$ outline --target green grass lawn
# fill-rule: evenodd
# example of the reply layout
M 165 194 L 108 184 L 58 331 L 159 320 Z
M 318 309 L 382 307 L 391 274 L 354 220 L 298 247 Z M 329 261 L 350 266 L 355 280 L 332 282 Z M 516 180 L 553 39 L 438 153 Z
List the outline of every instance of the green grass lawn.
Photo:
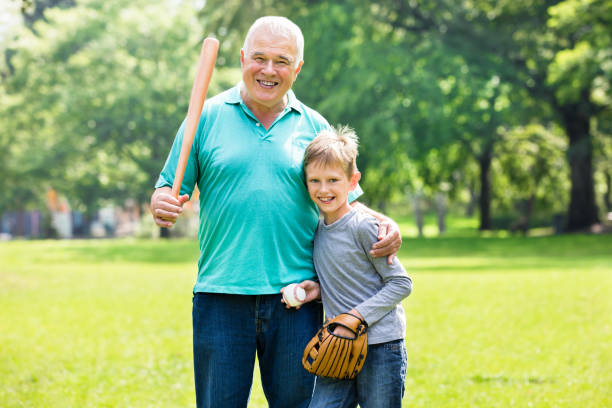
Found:
M 451 234 L 445 238 L 405 239 L 400 258 L 414 281 L 414 292 L 404 303 L 407 317 L 406 337 L 409 360 L 404 407 L 612 407 L 612 236 L 569 235 L 531 238 L 515 237 L 458 237 Z M 195 241 L 94 240 L 90 241 L 21 241 L 0 243 L 0 407 L 195 407 L 191 355 L 191 289 L 195 276 L 197 249 Z M 266 407 L 259 380 L 255 382 L 250 407 Z

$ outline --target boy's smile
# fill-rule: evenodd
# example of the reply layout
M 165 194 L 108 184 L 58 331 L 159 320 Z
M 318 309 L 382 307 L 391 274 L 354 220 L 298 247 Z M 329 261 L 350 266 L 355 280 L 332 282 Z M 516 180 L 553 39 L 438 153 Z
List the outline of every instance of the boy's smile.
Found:
M 348 202 L 348 195 L 355 187 L 359 179 L 360 175 L 357 171 L 350 179 L 344 169 L 339 164 L 331 165 L 325 165 L 315 161 L 308 164 L 305 170 L 307 185 L 310 197 L 320 210 L 324 217 L 325 224 L 330 224 L 336 221 L 349 212 L 351 208 Z

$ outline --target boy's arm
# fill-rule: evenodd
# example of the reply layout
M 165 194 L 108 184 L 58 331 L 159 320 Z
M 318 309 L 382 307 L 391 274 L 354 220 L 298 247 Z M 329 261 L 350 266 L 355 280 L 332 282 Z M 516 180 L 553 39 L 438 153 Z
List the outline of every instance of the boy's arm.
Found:
M 373 244 L 370 253 L 370 255 L 376 258 L 379 257 L 387 256 L 387 262 L 390 266 L 401 246 L 402 242 L 401 232 L 397 223 L 390 218 L 367 207 L 359 202 L 353 201 L 351 205 L 376 218 L 379 222 L 378 237 L 378 241 Z
M 388 313 L 407 296 L 412 292 L 412 281 L 397 257 L 391 265 L 381 258 L 375 258 L 369 255 L 370 262 L 382 280 L 383 285 L 377 293 L 354 308 L 370 325 L 374 324 Z M 371 219 L 360 223 L 357 233 L 357 237 L 361 245 L 364 249 L 369 247 L 372 241 L 376 239 L 376 222 Z

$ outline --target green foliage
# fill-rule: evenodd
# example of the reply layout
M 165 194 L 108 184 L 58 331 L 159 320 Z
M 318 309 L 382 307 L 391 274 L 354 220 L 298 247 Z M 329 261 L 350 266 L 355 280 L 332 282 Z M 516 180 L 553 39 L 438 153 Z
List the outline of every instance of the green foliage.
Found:
M 136 2 L 84 0 L 71 8 L 71 1 L 32 1 L 33 11 L 22 31 L 6 29 L 0 47 L 8 47 L 2 71 L 0 117 L 4 132 L 0 133 L 1 189 L 10 193 L 0 197 L 0 209 L 39 205 L 48 186 L 67 194 L 75 207 L 92 211 L 104 201 L 120 202 L 130 197 L 145 202 L 188 104 L 188 94 L 202 36 L 214 33 L 222 42 L 210 95 L 234 84 L 239 78 L 239 51 L 248 27 L 257 16 L 285 14 L 301 26 L 305 36 L 305 64 L 294 87 L 299 98 L 322 113 L 333 124 L 347 124 L 356 129 L 361 144 L 358 164 L 363 173 L 364 200 L 381 208 L 418 191 L 430 200 L 441 193 L 456 206 L 469 194 L 492 187 L 492 209 L 505 210 L 535 191 L 538 205 L 550 212 L 559 210 L 558 206 L 578 201 L 572 214 L 595 208 L 575 198 L 590 197 L 593 176 L 589 172 L 593 145 L 598 196 L 606 186 L 608 152 L 602 139 L 610 137 L 612 61 L 610 3 L 602 0 L 452 1 L 297 1 L 281 3 L 265 0 L 250 1 L 248 8 L 239 0 Z M 525 141 L 524 130 L 535 125 L 541 129 L 563 129 L 570 143 L 559 143 L 546 136 L 541 147 Z M 540 162 L 545 173 L 529 180 L 529 169 Z M 565 153 L 569 160 L 569 169 L 549 160 Z M 560 190 L 561 200 L 550 200 Z M 567 185 L 572 173 L 573 189 Z
M 23 23 L 23 19 L 20 12 L 20 0 L 4 0 L 0 5 L 0 50 L 3 54 L 0 58 L 0 73 L 5 76 L 8 72 L 8 68 L 6 51 L 9 45 L 14 39 L 21 26 Z
M 611 38 L 612 28 L 612 4 L 606 1 L 594 0 L 581 1 L 577 0 L 565 0 L 549 8 L 549 15 L 548 26 L 554 35 L 558 36 L 558 50 L 549 66 L 547 78 L 548 83 L 556 89 L 556 95 L 561 104 L 565 104 L 579 101 L 582 93 L 585 89 L 590 91 L 590 100 L 597 106 L 611 106 L 610 88 L 612 79 L 612 42 Z M 570 37 L 565 33 L 572 33 Z
M 294 87 L 298 96 L 325 115 L 330 122 L 350 124 L 360 136 L 360 166 L 367 200 L 376 205 L 404 198 L 406 193 L 420 189 L 430 198 L 437 192 L 450 193 L 451 198 L 458 197 L 460 191 L 480 183 L 473 164 L 481 163 L 480 173 L 488 171 L 487 163 L 500 154 L 510 155 L 499 160 L 517 160 L 510 150 L 496 148 L 497 144 L 516 127 L 521 127 L 533 120 L 545 124 L 552 119 L 551 91 L 542 80 L 558 46 L 546 25 L 548 4 L 536 1 L 527 3 L 482 1 L 469 3 L 441 2 L 436 7 L 429 1 L 399 2 L 384 1 L 375 3 L 354 0 L 341 2 L 295 2 L 274 11 L 290 16 L 302 28 L 306 40 L 305 65 Z M 243 36 L 254 17 L 271 11 L 267 2 L 255 2 L 253 16 L 245 10 L 237 11 L 233 21 L 239 24 L 228 30 L 229 16 L 212 18 L 212 24 L 233 32 L 228 39 L 239 33 Z M 506 196 L 496 197 L 492 200 L 496 206 L 505 202 Z M 504 180 L 492 179 L 493 185 L 514 179 L 503 174 Z M 597 67 L 599 62 L 589 61 L 587 65 Z M 240 44 L 232 41 L 236 53 Z M 212 1 L 213 8 L 220 5 Z
M 496 181 L 495 185 L 498 208 L 504 212 L 512 210 L 517 203 L 532 200 L 537 201 L 537 207 L 541 210 L 557 213 L 562 213 L 567 206 L 569 195 L 569 173 L 567 163 L 563 154 L 566 149 L 567 142 L 562 135 L 562 131 L 557 128 L 547 129 L 537 124 L 532 124 L 525 127 L 517 127 L 506 133 L 495 154 L 497 158 L 493 164 Z
M 103 200 L 122 201 L 131 197 L 140 202 L 146 201 L 165 158 L 173 138 L 185 114 L 202 37 L 201 28 L 191 8 L 185 5 L 171 7 L 170 3 L 103 1 L 88 0 L 70 9 L 48 9 L 44 19 L 34 23 L 34 31 L 23 29 L 15 46 L 18 51 L 11 60 L 16 72 L 2 84 L 9 97 L 2 105 L 3 122 L 8 122 L 10 131 L 8 171 L 14 173 L 11 190 L 24 192 L 12 198 L 13 204 L 21 205 L 41 197 L 47 187 L 51 187 L 67 195 L 78 209 L 93 211 Z M 236 80 L 236 73 L 218 70 L 210 87 L 210 94 L 217 93 Z

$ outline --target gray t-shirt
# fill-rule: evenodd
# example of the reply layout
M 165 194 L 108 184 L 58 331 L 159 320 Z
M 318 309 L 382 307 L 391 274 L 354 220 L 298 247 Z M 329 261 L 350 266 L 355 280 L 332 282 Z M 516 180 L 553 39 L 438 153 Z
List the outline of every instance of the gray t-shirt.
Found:
M 313 256 L 315 268 L 320 280 L 322 301 L 327 318 L 332 318 L 341 313 L 347 312 L 355 308 L 365 319 L 368 324 L 368 344 L 377 344 L 404 338 L 406 327 L 404 311 L 400 302 L 412 292 L 412 282 L 399 260 L 395 258 L 392 265 L 388 265 L 386 257 L 373 258 L 369 253 L 373 243 L 377 241 L 378 221 L 373 217 L 353 208 L 350 212 L 332 224 L 326 226 L 321 218 L 315 235 Z

